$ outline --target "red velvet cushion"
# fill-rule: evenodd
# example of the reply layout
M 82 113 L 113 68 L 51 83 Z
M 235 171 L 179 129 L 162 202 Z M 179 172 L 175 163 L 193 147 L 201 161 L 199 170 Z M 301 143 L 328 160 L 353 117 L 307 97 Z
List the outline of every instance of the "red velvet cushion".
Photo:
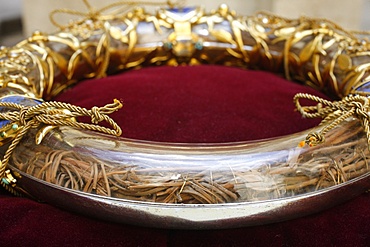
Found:
M 239 141 L 264 138 L 292 133 L 314 126 L 319 120 L 304 120 L 294 109 L 292 99 L 295 93 L 300 92 L 318 93 L 311 89 L 285 80 L 270 73 L 214 66 L 201 66 L 197 67 L 161 67 L 130 71 L 103 79 L 84 81 L 56 99 L 87 107 L 109 103 L 115 98 L 122 99 L 125 108 L 113 115 L 122 127 L 125 137 L 159 141 L 186 142 L 220 142 Z M 223 230 L 195 231 L 156 229 L 151 229 L 129 225 L 119 225 L 88 218 L 61 210 L 46 204 L 42 204 L 23 198 L 15 198 L 1 190 L 0 199 L 0 221 L 2 228 L 0 232 L 0 243 L 22 246 L 251 246 L 368 246 L 370 242 L 370 195 L 365 194 L 349 202 L 318 214 L 289 221 L 269 225 Z
M 259 139 L 288 134 L 303 130 L 318 124 L 320 120 L 302 119 L 301 115 L 295 111 L 293 100 L 294 95 L 299 92 L 306 92 L 324 96 L 312 89 L 286 80 L 276 75 L 259 71 L 248 71 L 236 68 L 217 66 L 198 66 L 194 67 L 183 66 L 179 67 L 154 67 L 131 71 L 99 80 L 91 80 L 80 83 L 71 90 L 55 99 L 90 108 L 95 105 L 102 105 L 112 102 L 113 98 L 121 99 L 124 104 L 124 108 L 111 116 L 122 126 L 124 137 L 157 141 L 182 142 L 227 142 Z

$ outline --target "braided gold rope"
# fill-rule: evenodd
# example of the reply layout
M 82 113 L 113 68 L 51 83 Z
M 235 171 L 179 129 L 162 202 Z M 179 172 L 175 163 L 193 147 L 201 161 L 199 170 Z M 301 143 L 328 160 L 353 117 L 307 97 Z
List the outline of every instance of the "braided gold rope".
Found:
M 0 107 L 11 108 L 16 110 L 3 113 L 0 113 L 0 119 L 7 120 L 19 123 L 19 130 L 15 137 L 6 151 L 3 158 L 0 163 L 0 172 L 1 184 L 14 193 L 4 181 L 6 174 L 7 165 L 13 152 L 22 139 L 30 129 L 37 128 L 42 124 L 49 126 L 67 126 L 75 128 L 96 131 L 112 135 L 119 136 L 122 134 L 122 130 L 108 114 L 110 114 L 122 108 L 122 103 L 118 100 L 115 99 L 113 103 L 100 107 L 94 107 L 90 110 L 66 103 L 58 102 L 45 102 L 38 105 L 29 107 L 14 103 L 1 102 Z M 74 121 L 72 120 L 76 117 L 81 117 L 84 116 L 90 116 L 92 124 L 82 123 Z M 107 122 L 112 128 L 109 128 L 97 125 L 98 123 L 103 121 Z
M 325 126 L 320 131 L 308 134 L 305 141 L 310 147 L 325 142 L 325 134 L 350 117 L 355 117 L 359 119 L 362 124 L 367 137 L 368 147 L 370 150 L 370 129 L 369 122 L 370 116 L 368 112 L 370 106 L 368 97 L 359 95 L 350 95 L 345 97 L 341 100 L 332 102 L 313 95 L 302 93 L 295 94 L 294 100 L 297 110 L 301 113 L 303 117 L 310 118 L 324 118 L 320 125 Z M 302 106 L 300 102 L 303 98 L 309 100 L 316 102 L 317 106 Z

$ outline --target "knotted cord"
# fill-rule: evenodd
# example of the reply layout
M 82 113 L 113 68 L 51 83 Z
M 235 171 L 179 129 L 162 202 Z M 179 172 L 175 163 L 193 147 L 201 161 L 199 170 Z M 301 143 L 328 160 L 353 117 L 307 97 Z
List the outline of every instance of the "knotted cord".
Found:
M 4 184 L 5 171 L 10 158 L 13 152 L 22 139 L 30 129 L 37 128 L 42 124 L 49 126 L 67 126 L 75 128 L 96 131 L 112 135 L 119 136 L 122 134 L 122 130 L 114 120 L 107 115 L 110 114 L 122 108 L 122 103 L 118 100 L 115 99 L 113 103 L 100 107 L 94 107 L 90 110 L 66 103 L 58 102 L 45 102 L 35 106 L 26 106 L 15 103 L 0 102 L 0 108 L 10 108 L 15 109 L 12 111 L 0 113 L 0 119 L 7 120 L 11 122 L 19 124 L 19 130 L 6 151 L 4 156 L 0 164 L 0 178 L 2 179 L 1 183 Z M 84 116 L 90 116 L 92 124 L 82 123 L 74 121 L 74 117 L 81 117 Z M 112 127 L 110 128 L 97 125 L 98 123 L 103 121 L 107 122 Z
M 370 128 L 369 124 L 370 116 L 368 112 L 369 110 L 369 101 L 368 97 L 359 95 L 350 95 L 345 97 L 341 100 L 332 102 L 313 95 L 302 93 L 295 94 L 294 100 L 297 110 L 301 113 L 303 117 L 310 118 L 323 118 L 323 120 L 320 124 L 323 128 L 318 132 L 308 134 L 305 141 L 310 147 L 324 142 L 326 133 L 350 117 L 355 117 L 359 119 L 362 124 L 367 137 L 368 147 L 370 147 Z M 303 98 L 309 100 L 316 102 L 317 106 L 302 106 L 300 102 Z

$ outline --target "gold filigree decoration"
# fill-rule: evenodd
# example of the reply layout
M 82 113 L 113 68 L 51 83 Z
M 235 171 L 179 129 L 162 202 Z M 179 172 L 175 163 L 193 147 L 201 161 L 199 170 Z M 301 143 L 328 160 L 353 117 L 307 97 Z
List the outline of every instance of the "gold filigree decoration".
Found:
M 125 18 L 128 11 L 134 7 L 141 6 L 167 6 L 171 7 L 183 5 L 182 1 L 173 2 L 169 1 L 171 0 L 158 2 L 154 1 L 132 1 L 128 0 L 115 2 L 101 8 L 97 9 L 90 4 L 88 0 L 83 0 L 83 2 L 87 8 L 87 12 L 78 11 L 73 9 L 56 9 L 50 13 L 50 19 L 53 24 L 61 30 L 66 31 L 74 32 L 79 33 L 77 32 L 81 31 L 86 34 L 86 31 L 94 31 L 103 27 L 104 23 L 108 21 L 121 20 Z M 80 17 L 79 19 L 75 20 L 70 20 L 70 23 L 65 25 L 61 24 L 56 20 L 55 16 L 61 14 Z
M 250 17 L 239 17 L 225 5 L 208 14 L 201 9 L 194 9 L 193 14 L 186 18 L 174 19 L 171 9 L 159 11 L 157 15 L 149 14 L 142 8 L 131 9 L 137 2 L 121 1 L 96 10 L 85 0 L 88 12 L 82 12 L 64 9 L 54 11 L 51 15 L 66 14 L 81 16 L 82 19 L 73 21 L 67 25 L 58 24 L 53 16 L 52 21 L 61 28 L 61 32 L 51 35 L 36 33 L 30 38 L 14 47 L 1 52 L 0 83 L 17 87 L 39 97 L 49 99 L 82 78 L 102 77 L 109 73 L 124 69 L 154 64 L 184 64 L 212 63 L 251 68 L 264 69 L 285 74 L 287 78 L 300 81 L 318 89 L 323 90 L 339 98 L 349 94 L 358 93 L 367 94 L 367 82 L 370 81 L 369 64 L 362 62 L 370 53 L 363 40 L 354 33 L 346 31 L 332 22 L 322 19 L 312 19 L 304 17 L 296 20 L 285 19 L 268 13 L 262 12 Z M 16 59 L 9 64 L 10 54 L 18 54 L 27 57 L 27 64 Z M 139 26 L 141 22 L 154 30 L 150 39 Z M 19 66 L 23 67 L 12 74 L 7 72 Z M 166 2 L 173 6 L 177 4 Z M 17 66 L 14 61 L 20 62 Z M 106 14 L 110 10 L 114 12 Z

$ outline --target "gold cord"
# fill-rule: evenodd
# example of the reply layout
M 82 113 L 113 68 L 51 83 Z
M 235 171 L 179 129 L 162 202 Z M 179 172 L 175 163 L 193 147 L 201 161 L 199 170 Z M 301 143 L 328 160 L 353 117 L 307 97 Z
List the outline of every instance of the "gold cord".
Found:
M 345 34 L 349 37 L 356 40 L 357 39 L 356 35 L 370 35 L 370 31 L 356 30 L 349 30 L 344 28 L 333 21 L 326 18 L 318 17 L 314 17 L 302 16 L 301 15 L 299 19 L 293 19 L 278 15 L 268 11 L 259 11 L 255 14 L 260 15 L 269 16 L 270 18 L 277 19 L 281 20 L 287 23 L 292 22 L 299 20 L 299 22 L 304 23 L 308 22 L 317 23 L 323 23 L 332 27 L 335 29 L 340 31 Z
M 323 120 L 320 125 L 325 125 L 320 131 L 308 134 L 305 141 L 310 147 L 325 142 L 325 134 L 337 126 L 349 117 L 355 117 L 359 119 L 362 124 L 367 137 L 368 147 L 370 150 L 370 128 L 369 124 L 370 116 L 368 113 L 369 107 L 369 101 L 368 97 L 359 95 L 350 95 L 345 97 L 341 100 L 332 102 L 313 95 L 302 93 L 295 94 L 294 100 L 297 110 L 301 113 L 303 117 L 310 118 L 316 118 L 321 117 Z M 303 98 L 309 100 L 316 102 L 317 106 L 302 106 L 300 102 Z
M 69 126 L 75 128 L 96 131 L 112 135 L 119 136 L 123 133 L 121 129 L 108 115 L 122 108 L 122 103 L 115 99 L 112 104 L 108 104 L 103 107 L 94 107 L 90 110 L 66 103 L 58 102 L 45 102 L 35 106 L 25 106 L 14 103 L 1 102 L 0 107 L 11 108 L 16 110 L 3 113 L 0 113 L 0 119 L 7 120 L 11 122 L 16 122 L 20 125 L 18 132 L 7 149 L 3 158 L 0 163 L 0 172 L 1 184 L 7 187 L 4 181 L 7 165 L 13 152 L 22 139 L 31 128 L 37 128 L 42 124 L 49 126 Z M 76 117 L 81 117 L 84 116 L 90 116 L 92 124 L 80 123 L 73 120 Z M 98 123 L 103 121 L 107 122 L 112 128 L 109 128 L 97 125 Z
M 131 8 L 135 6 L 143 5 L 152 6 L 167 6 L 171 7 L 178 6 L 183 6 L 184 4 L 182 0 L 172 2 L 171 0 L 163 1 L 144 1 L 124 0 L 112 3 L 99 9 L 95 9 L 87 0 L 82 0 L 86 6 L 88 11 L 84 12 L 71 9 L 61 8 L 63 9 L 57 9 L 51 12 L 49 16 L 52 24 L 62 30 L 67 29 L 76 24 L 80 24 L 88 20 L 94 20 L 92 21 L 100 20 L 105 21 L 110 20 L 117 19 L 119 14 L 123 14 L 127 12 Z M 73 20 L 70 24 L 64 25 L 60 24 L 55 19 L 56 14 L 65 14 L 69 15 L 82 17 L 83 18 L 75 22 Z M 104 14 L 107 10 L 112 10 L 109 14 Z M 114 8 L 118 8 L 114 10 Z

